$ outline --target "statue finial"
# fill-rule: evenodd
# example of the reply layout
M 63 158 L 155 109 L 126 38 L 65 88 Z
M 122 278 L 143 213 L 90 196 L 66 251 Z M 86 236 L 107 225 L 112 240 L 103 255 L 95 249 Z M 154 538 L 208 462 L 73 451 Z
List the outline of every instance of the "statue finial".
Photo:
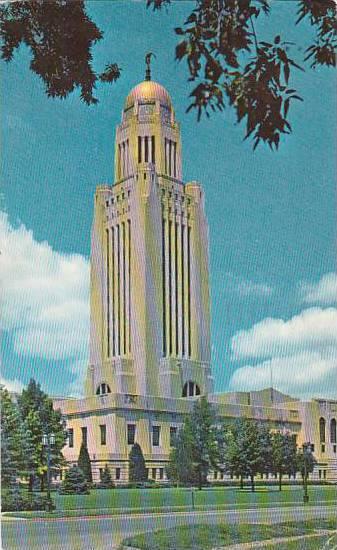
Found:
M 157 58 L 153 52 L 148 52 L 145 57 L 146 69 L 145 80 L 150 81 L 151 79 L 151 67 L 150 69 L 151 57 Z

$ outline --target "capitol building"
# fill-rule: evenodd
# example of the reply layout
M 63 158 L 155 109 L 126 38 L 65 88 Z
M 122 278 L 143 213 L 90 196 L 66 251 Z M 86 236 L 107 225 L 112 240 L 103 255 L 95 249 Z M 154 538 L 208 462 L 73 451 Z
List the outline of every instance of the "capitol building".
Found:
M 151 80 L 149 68 L 145 80 L 132 89 L 124 103 L 121 122 L 115 132 L 115 183 L 99 185 L 95 191 L 91 244 L 90 321 L 90 359 L 84 386 L 84 399 L 62 398 L 54 399 L 54 408 L 60 408 L 66 419 L 69 437 L 63 451 L 68 464 L 77 463 L 82 441 L 86 445 L 90 456 L 94 481 L 99 481 L 103 468 L 108 465 L 115 485 L 127 483 L 129 479 L 129 451 L 136 441 L 144 453 L 149 480 L 166 481 L 166 468 L 177 431 L 193 408 L 194 401 L 204 395 L 213 404 L 219 421 L 239 417 L 256 419 L 267 423 L 271 429 L 286 430 L 296 434 L 298 446 L 307 441 L 311 443 L 317 463 L 313 475 L 315 479 L 337 480 L 336 441 L 337 401 L 323 399 L 304 402 L 270 388 L 253 392 L 215 393 L 211 367 L 209 265 L 209 240 L 203 188 L 198 181 L 183 182 L 182 169 L 183 162 L 180 129 L 169 94 L 163 86 Z M 210 477 L 210 481 L 221 478 L 215 471 Z

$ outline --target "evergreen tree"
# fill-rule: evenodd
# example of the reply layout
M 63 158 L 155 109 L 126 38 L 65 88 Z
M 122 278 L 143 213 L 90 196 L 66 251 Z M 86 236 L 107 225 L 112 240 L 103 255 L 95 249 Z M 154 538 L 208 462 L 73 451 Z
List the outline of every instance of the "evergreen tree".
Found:
M 197 484 L 197 478 L 195 470 L 192 466 L 193 462 L 193 438 L 190 423 L 188 419 L 178 432 L 175 442 L 175 445 L 171 451 L 169 459 L 169 464 L 166 469 L 167 477 L 173 481 L 184 484 Z
M 78 466 L 74 465 L 66 471 L 65 476 L 60 488 L 60 494 L 88 494 L 89 492 L 87 482 L 84 475 L 82 471 Z
M 135 443 L 132 447 L 129 454 L 129 480 L 132 482 L 143 482 L 147 480 L 147 473 L 145 465 L 145 460 L 143 455 L 142 450 L 139 444 Z
M 13 403 L 7 390 L 1 387 L 0 390 L 1 416 L 1 479 L 3 484 L 9 485 L 12 481 L 23 469 L 24 457 L 23 452 L 24 434 L 22 427 L 20 415 L 17 406 Z
M 107 464 L 106 464 L 103 470 L 101 475 L 100 486 L 104 488 L 112 488 L 113 486 L 112 478 L 111 475 L 110 470 Z
M 186 420 L 184 425 L 179 432 L 175 447 L 172 451 L 170 457 L 170 464 L 167 471 L 170 478 L 183 483 L 196 483 L 200 490 L 207 481 L 207 476 L 210 470 L 218 468 L 219 458 L 219 454 L 217 440 L 217 432 L 215 426 L 215 417 L 211 406 L 204 397 L 195 402 L 192 414 Z
M 81 446 L 78 461 L 78 466 L 82 471 L 84 475 L 86 480 L 88 483 L 92 483 L 92 474 L 90 457 L 86 446 L 82 443 Z
M 51 467 L 58 468 L 64 464 L 64 459 L 61 451 L 66 441 L 67 434 L 63 425 L 61 412 L 53 409 L 53 404 L 51 399 L 41 389 L 40 384 L 31 379 L 27 387 L 18 399 L 18 405 L 21 416 L 23 420 L 23 430 L 25 434 L 25 450 L 27 470 L 29 475 L 29 489 L 32 490 L 35 476 L 39 478 L 42 490 L 47 468 L 47 454 L 42 445 L 42 438 L 43 434 L 49 434 L 53 433 L 55 437 L 55 443 L 51 448 Z
M 278 474 L 279 486 L 279 490 L 282 491 L 282 478 L 284 474 L 293 474 L 296 470 L 297 449 L 295 437 L 288 433 L 275 432 L 277 433 L 272 434 L 272 470 L 275 475 Z

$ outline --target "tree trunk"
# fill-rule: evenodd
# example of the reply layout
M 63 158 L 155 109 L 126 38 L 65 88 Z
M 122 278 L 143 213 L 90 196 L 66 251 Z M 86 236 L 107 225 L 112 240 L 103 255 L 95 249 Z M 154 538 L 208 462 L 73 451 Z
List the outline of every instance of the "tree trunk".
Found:
M 250 476 L 251 482 L 251 491 L 254 492 L 255 492 L 255 486 L 254 479 L 254 475 L 252 475 Z
M 45 477 L 43 473 L 40 478 L 40 488 L 41 492 L 44 492 L 45 488 Z
M 201 490 L 202 490 L 202 474 L 200 470 L 198 473 L 198 489 Z
M 241 474 L 240 479 L 240 489 L 243 489 L 244 485 L 243 484 L 243 477 Z
M 283 473 L 279 472 L 279 491 L 282 491 L 282 474 Z

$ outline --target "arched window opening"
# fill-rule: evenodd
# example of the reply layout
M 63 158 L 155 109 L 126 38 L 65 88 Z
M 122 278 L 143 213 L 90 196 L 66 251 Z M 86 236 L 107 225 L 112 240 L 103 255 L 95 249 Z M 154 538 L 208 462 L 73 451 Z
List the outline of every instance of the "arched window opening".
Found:
M 199 396 L 200 394 L 200 389 L 198 385 L 194 382 L 193 381 L 189 381 L 187 382 L 186 382 L 183 388 L 182 397 L 192 397 Z
M 109 385 L 105 383 L 101 383 L 97 388 L 96 393 L 96 395 L 105 395 L 111 393 L 111 390 Z
M 320 441 L 321 443 L 325 443 L 325 427 L 326 423 L 324 418 L 322 416 L 319 421 L 319 427 L 320 437 Z
M 333 418 L 330 423 L 330 442 L 334 444 L 336 444 L 336 420 L 337 419 Z

